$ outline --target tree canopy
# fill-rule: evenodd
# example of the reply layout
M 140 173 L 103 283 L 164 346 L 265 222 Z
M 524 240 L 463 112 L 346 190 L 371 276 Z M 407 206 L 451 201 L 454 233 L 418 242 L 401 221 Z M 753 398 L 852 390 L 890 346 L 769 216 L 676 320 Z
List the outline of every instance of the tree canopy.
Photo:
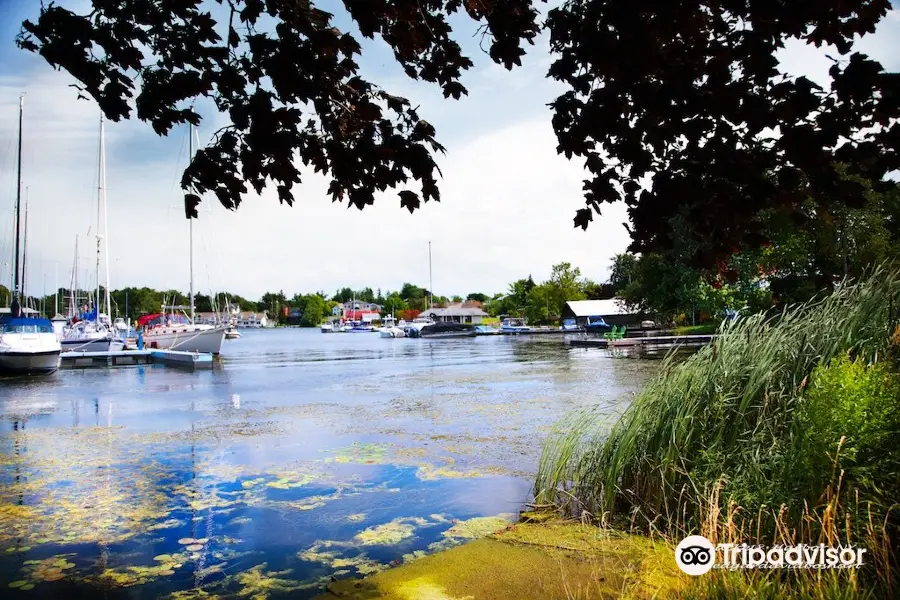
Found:
M 539 3 L 531 0 L 342 0 L 345 11 L 363 37 L 385 41 L 408 77 L 439 85 L 447 99 L 468 93 L 459 77 L 474 64 L 454 39 L 449 16 L 463 13 L 480 26 L 492 60 L 510 69 L 519 64 L 525 47 L 546 27 L 554 60 L 547 75 L 569 87 L 551 105 L 559 153 L 583 159 L 591 176 L 584 184 L 586 206 L 576 211 L 575 225 L 586 228 L 605 203 L 624 200 L 629 208 L 633 252 L 665 251 L 674 245 L 673 218 L 687 220 L 694 243 L 693 263 L 707 267 L 741 247 L 758 247 L 767 240 L 762 215 L 774 210 L 803 219 L 802 204 L 811 198 L 825 208 L 837 199 L 854 209 L 865 204 L 865 189 L 834 169 L 835 162 L 845 164 L 849 175 L 877 182 L 900 165 L 900 77 L 852 48 L 855 37 L 871 33 L 890 8 L 890 0 L 701 0 L 692 4 L 657 0 L 568 0 L 540 21 Z M 53 3 L 41 6 L 38 18 L 24 22 L 17 44 L 72 74 L 112 121 L 136 115 L 162 136 L 178 123 L 201 121 L 193 102 L 208 97 L 231 121 L 193 159 L 182 177 L 187 217 L 195 217 L 201 193 L 213 193 L 226 208 L 236 209 L 250 186 L 258 193 L 273 182 L 281 201 L 291 204 L 305 168 L 330 175 L 329 195 L 361 208 L 374 203 L 375 193 L 415 182 L 418 191 L 399 190 L 400 204 L 413 212 L 424 201 L 439 200 L 437 154 L 443 152 L 434 128 L 404 99 L 363 78 L 356 60 L 362 49 L 354 34 L 334 27 L 334 16 L 306 0 L 132 0 L 128 2 L 93 0 L 88 14 L 79 14 Z M 784 74 L 775 55 L 789 39 L 835 48 L 827 86 Z

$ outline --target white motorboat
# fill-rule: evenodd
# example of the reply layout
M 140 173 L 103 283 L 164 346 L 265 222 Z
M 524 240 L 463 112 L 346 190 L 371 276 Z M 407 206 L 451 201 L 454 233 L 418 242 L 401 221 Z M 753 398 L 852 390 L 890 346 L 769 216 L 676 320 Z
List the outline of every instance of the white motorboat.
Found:
M 241 333 L 236 330 L 233 326 L 229 326 L 225 331 L 225 339 L 238 339 L 241 337 Z
M 507 333 L 526 333 L 532 331 L 531 327 L 527 325 L 525 320 L 520 318 L 508 318 L 502 320 L 501 327 L 501 331 Z
M 42 318 L 30 318 L 22 316 L 22 308 L 19 303 L 20 290 L 24 289 L 25 271 L 25 259 L 21 261 L 23 267 L 20 271 L 20 245 L 27 248 L 27 217 L 26 221 L 26 244 L 20 244 L 20 223 L 22 178 L 21 174 L 22 122 L 24 107 L 24 96 L 20 100 L 19 112 L 18 161 L 18 179 L 17 195 L 14 214 L 15 238 L 14 263 L 14 282 L 13 293 L 9 316 L 4 315 L 0 321 L 0 374 L 41 374 L 52 373 L 58 370 L 60 363 L 61 346 L 50 320 Z
M 333 324 L 329 323 L 325 323 L 325 324 L 320 325 L 320 331 L 323 333 L 331 333 L 335 331 L 335 328 Z
M 379 331 L 380 337 L 385 338 L 401 338 L 406 337 L 406 330 L 396 326 L 391 327 L 384 327 Z
M 11 317 L 0 325 L 0 374 L 43 374 L 52 373 L 59 369 L 61 348 L 50 321 L 42 318 Z

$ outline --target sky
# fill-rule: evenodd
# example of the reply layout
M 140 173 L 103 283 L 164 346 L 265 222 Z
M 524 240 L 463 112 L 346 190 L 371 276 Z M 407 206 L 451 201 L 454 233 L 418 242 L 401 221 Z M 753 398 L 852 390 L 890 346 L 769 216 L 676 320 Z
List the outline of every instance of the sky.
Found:
M 407 80 L 382 41 L 363 43 L 362 75 L 420 106 L 419 115 L 433 124 L 448 154 L 437 159 L 443 174 L 440 203 L 430 202 L 412 214 L 400 207 L 395 191 L 383 195 L 363 211 L 329 200 L 326 178 L 306 172 L 293 207 L 279 204 L 274 189 L 246 197 L 237 211 L 227 211 L 213 199 L 206 199 L 194 224 L 194 288 L 201 293 L 224 290 L 254 299 L 271 290 L 289 295 L 346 287 L 396 290 L 406 281 L 429 288 L 429 241 L 434 294 L 503 293 L 511 281 L 531 275 L 538 281 L 548 278 L 552 265 L 566 260 L 594 281 L 606 281 L 613 256 L 625 250 L 629 242 L 625 205 L 607 205 L 586 231 L 572 227 L 575 210 L 582 207 L 583 165 L 556 155 L 549 103 L 565 89 L 544 77 L 551 60 L 545 35 L 530 50 L 522 66 L 510 72 L 494 64 L 479 48 L 474 21 L 456 19 L 456 38 L 476 64 L 461 80 L 470 92 L 459 101 L 444 100 L 438 88 Z M 82 285 L 95 283 L 99 110 L 93 100 L 79 100 L 68 73 L 55 71 L 38 56 L 16 49 L 14 39 L 23 18 L 36 18 L 41 4 L 33 0 L 0 0 L 0 283 L 9 284 L 16 182 L 16 144 L 19 94 L 25 93 L 23 181 L 28 197 L 28 294 L 37 295 L 68 285 L 74 268 Z M 179 180 L 186 161 L 187 132 L 185 127 L 162 139 L 146 124 L 136 120 L 105 124 L 110 285 L 114 289 L 129 286 L 187 290 L 190 278 L 188 221 L 184 219 Z M 900 71 L 900 12 L 896 9 L 855 48 L 879 60 L 888 71 Z M 826 83 L 829 52 L 790 42 L 778 58 L 788 72 Z M 210 113 L 197 132 L 203 143 L 216 128 L 218 118 Z M 74 11 L 88 4 L 82 0 L 61 0 L 57 3 Z M 319 2 L 321 8 L 339 13 L 333 2 Z M 340 14 L 336 25 L 345 29 L 347 22 Z M 75 264 L 76 237 L 80 260 Z

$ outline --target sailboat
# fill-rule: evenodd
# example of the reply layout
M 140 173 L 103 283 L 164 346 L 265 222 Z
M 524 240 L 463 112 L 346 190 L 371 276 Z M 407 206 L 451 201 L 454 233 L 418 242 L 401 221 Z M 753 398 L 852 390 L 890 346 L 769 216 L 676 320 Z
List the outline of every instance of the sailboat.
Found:
M 107 207 L 105 194 L 106 182 L 104 135 L 104 121 L 101 113 L 100 122 L 98 172 L 97 251 L 96 264 L 96 292 L 94 296 L 93 311 L 84 315 L 79 320 L 75 321 L 64 331 L 61 341 L 62 352 L 116 352 L 124 349 L 125 341 L 112 326 L 108 316 L 110 311 L 109 261 L 108 244 L 102 244 L 105 251 L 105 290 L 104 298 L 107 315 L 101 314 L 100 284 L 101 244 L 107 233 Z M 76 240 L 76 263 L 77 261 L 77 238 Z
M 0 316 L 0 374 L 41 374 L 52 373 L 58 370 L 60 362 L 61 345 L 54 332 L 52 323 L 46 318 L 31 318 L 24 316 L 19 299 L 24 273 L 19 269 L 21 196 L 22 182 L 22 130 L 24 106 L 24 96 L 20 97 L 18 143 L 17 190 L 15 209 L 14 289 L 9 314 Z
M 145 347 L 151 348 L 219 354 L 226 335 L 227 325 L 215 325 L 199 324 L 195 322 L 193 266 L 193 219 L 189 219 L 190 232 L 189 236 L 190 276 L 189 306 L 164 306 L 161 313 L 143 316 L 138 321 L 138 326 L 143 329 L 142 333 Z M 188 162 L 193 158 L 193 125 L 189 125 L 189 141 Z M 189 310 L 189 314 L 173 312 L 176 310 Z

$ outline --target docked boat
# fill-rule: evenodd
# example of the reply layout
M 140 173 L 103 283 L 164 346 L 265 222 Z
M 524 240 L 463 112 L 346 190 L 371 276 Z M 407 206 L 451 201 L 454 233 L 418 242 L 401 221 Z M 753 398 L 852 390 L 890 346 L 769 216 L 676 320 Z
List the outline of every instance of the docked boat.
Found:
M 463 324 L 451 322 L 437 322 L 425 326 L 420 330 L 416 331 L 418 335 L 412 337 L 428 338 L 431 339 L 440 338 L 463 337 L 471 337 L 476 335 L 475 331 L 472 325 Z
M 69 326 L 60 341 L 62 352 L 112 352 L 124 350 L 126 340 L 116 332 L 100 321 L 87 321 L 81 320 Z
M 345 330 L 346 332 L 353 333 L 370 333 L 375 332 L 375 328 L 371 324 L 361 323 L 353 323 L 350 328 Z
M 602 317 L 595 317 L 591 318 L 588 318 L 584 328 L 586 332 L 605 332 L 610 331 L 611 327 Z
M 14 215 L 15 236 L 13 292 L 9 315 L 4 314 L 0 320 L 0 374 L 20 375 L 53 373 L 59 369 L 61 347 L 52 323 L 49 319 L 23 317 L 19 302 L 20 290 L 24 296 L 25 260 L 21 261 L 23 267 L 20 271 L 20 245 L 20 223 L 22 176 L 21 152 L 22 148 L 22 122 L 24 107 L 24 95 L 20 99 L 19 111 L 18 160 L 17 194 Z
M 526 333 L 532 331 L 532 328 L 526 324 L 525 320 L 521 318 L 508 318 L 502 320 L 501 327 L 501 331 L 505 333 Z
M 500 333 L 500 329 L 487 325 L 478 325 L 474 327 L 475 334 L 480 336 L 485 335 L 496 335 Z
M 41 374 L 48 374 L 59 370 L 61 348 L 50 320 L 42 318 L 16 317 L 9 317 L 0 322 L 0 374 L 18 375 Z
M 402 328 L 395 326 L 391 327 L 386 327 L 381 329 L 379 333 L 382 338 L 400 338 L 407 337 L 406 331 Z
M 241 337 L 241 333 L 236 330 L 233 326 L 228 326 L 230 327 L 226 328 L 224 336 L 226 340 L 231 339 L 238 339 Z
M 224 340 L 227 327 L 193 323 L 190 319 L 183 315 L 158 313 L 141 317 L 138 321 L 138 325 L 142 330 L 144 347 L 150 349 L 163 349 L 205 353 L 219 354 Z
M 145 348 L 174 350 L 192 352 L 219 354 L 230 325 L 223 324 L 215 325 L 196 323 L 195 315 L 193 269 L 193 219 L 189 219 L 189 271 L 190 275 L 189 306 L 173 306 L 163 307 L 163 311 L 173 311 L 142 316 L 138 321 Z M 189 126 L 188 161 L 193 159 L 193 125 Z M 173 312 L 177 310 L 188 310 L 187 314 Z
M 106 181 L 103 119 L 101 115 L 100 121 L 99 142 L 97 214 L 97 237 L 96 289 L 93 299 L 94 308 L 90 313 L 81 315 L 80 319 L 74 319 L 69 327 L 65 328 L 60 341 L 62 352 L 111 352 L 124 350 L 125 344 L 124 335 L 119 333 L 109 319 L 109 315 L 101 313 L 100 280 L 100 270 L 101 244 L 105 254 L 105 307 L 108 314 L 111 307 L 110 294 L 108 244 L 102 244 L 106 234 L 107 208 L 105 190 Z M 77 263 L 77 245 L 76 247 L 76 265 Z

